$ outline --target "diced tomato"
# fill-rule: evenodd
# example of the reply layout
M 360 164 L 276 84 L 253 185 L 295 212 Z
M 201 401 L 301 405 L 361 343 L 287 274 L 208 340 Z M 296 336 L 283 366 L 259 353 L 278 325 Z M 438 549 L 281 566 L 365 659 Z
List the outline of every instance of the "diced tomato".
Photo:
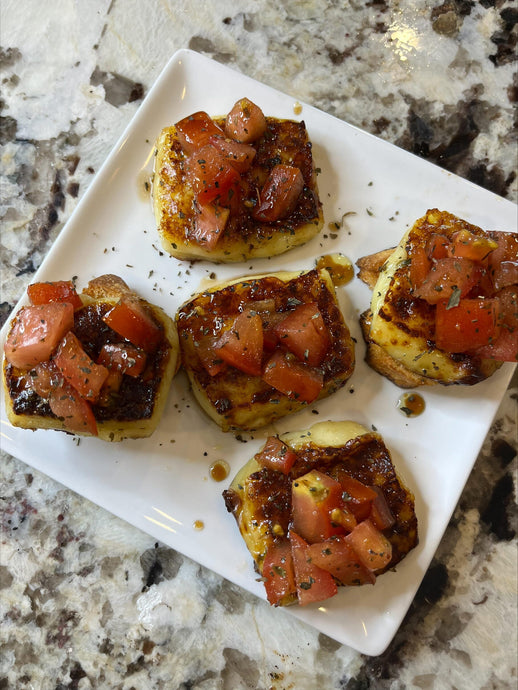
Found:
M 304 187 L 304 180 L 300 169 L 293 166 L 278 164 L 273 167 L 260 193 L 259 201 L 253 211 L 253 217 L 257 220 L 269 223 L 285 217 L 293 210 Z
M 239 142 L 248 144 L 257 140 L 265 133 L 267 124 L 265 117 L 261 109 L 247 98 L 242 98 L 236 102 L 226 117 L 225 126 L 225 132 L 231 138 Z
M 62 385 L 64 380 L 61 373 L 52 360 L 48 360 L 37 364 L 30 372 L 30 380 L 32 389 L 42 398 L 48 398 L 50 394 L 50 391 Z
M 33 367 L 40 362 L 48 360 L 62 338 L 74 325 L 74 311 L 72 303 L 52 302 L 47 304 L 24 307 L 16 314 L 12 327 L 8 335 L 4 346 L 4 350 L 7 361 L 19 368 L 26 369 Z
M 228 190 L 239 178 L 239 173 L 228 161 L 226 157 L 211 144 L 207 144 L 189 156 L 186 162 L 187 177 L 193 189 L 197 199 L 201 205 L 211 202 L 225 194 Z
M 230 213 L 229 209 L 212 203 L 202 204 L 197 202 L 195 206 L 194 226 L 190 234 L 195 241 L 201 246 L 209 250 L 214 249 L 224 230 Z
M 394 525 L 395 519 L 383 492 L 379 487 L 375 486 L 370 486 L 377 494 L 372 503 L 369 518 L 375 527 L 380 530 L 386 529 Z
M 353 585 L 374 584 L 376 580 L 375 574 L 364 565 L 352 547 L 349 545 L 344 536 L 337 536 L 323 542 L 312 544 L 307 547 L 307 556 L 313 564 L 329 572 L 343 585 Z
M 330 343 L 329 333 L 316 303 L 306 303 L 298 306 L 275 326 L 275 333 L 280 343 L 296 356 L 300 360 L 312 366 L 320 366 Z
M 308 403 L 316 400 L 324 385 L 323 375 L 319 370 L 287 357 L 286 354 L 276 349 L 265 366 L 262 377 L 264 381 L 277 390 L 291 398 L 303 401 Z
M 124 338 L 128 340 L 134 345 L 148 352 L 155 351 L 162 338 L 162 331 L 154 320 L 146 311 L 138 299 L 131 297 L 122 297 L 120 301 L 103 317 L 103 321 L 116 332 Z
M 264 351 L 269 353 L 273 352 L 279 343 L 279 339 L 276 332 L 276 325 L 285 318 L 284 313 L 274 312 L 262 316 L 263 322 L 263 340 L 264 338 L 263 347 Z
M 445 258 L 449 255 L 449 251 L 450 241 L 446 236 L 438 233 L 432 233 L 426 243 L 426 254 L 430 260 L 437 260 Z
M 344 538 L 347 543 L 352 547 L 364 565 L 371 570 L 375 571 L 385 567 L 390 563 L 392 556 L 392 546 L 390 542 L 372 523 L 368 518 L 358 524 L 353 531 Z
M 186 154 L 189 155 L 209 142 L 211 136 L 217 135 L 224 136 L 223 132 L 206 112 L 202 111 L 198 111 L 181 120 L 175 124 L 176 134 Z
M 100 391 L 99 396 L 95 404 L 102 407 L 107 407 L 112 405 L 116 402 L 123 379 L 123 373 L 115 369 L 111 369 Z
M 90 405 L 73 387 L 65 382 L 62 386 L 51 390 L 48 402 L 52 411 L 65 425 L 70 432 L 77 433 L 89 433 L 95 436 L 98 435 L 96 420 Z
M 472 299 L 462 299 L 457 306 L 448 308 L 447 302 L 439 302 L 436 307 L 435 334 L 435 341 L 437 347 L 448 352 L 464 352 L 487 345 L 497 338 L 499 330 L 498 321 L 498 300 L 492 299 L 476 298 Z
M 281 542 L 275 542 L 269 546 L 263 564 L 262 574 L 266 591 L 267 599 L 274 606 L 281 605 L 284 599 L 297 592 L 295 580 L 292 552 L 290 541 L 286 540 Z
M 212 136 L 208 142 L 221 152 L 231 165 L 241 174 L 245 173 L 251 166 L 256 154 L 254 147 L 231 139 L 218 136 Z
M 518 284 L 518 233 L 513 233 L 495 232 L 490 233 L 491 238 L 497 241 L 498 247 L 490 255 L 488 261 L 490 274 L 491 274 L 495 288 L 497 291 L 505 287 Z
M 277 437 L 269 436 L 264 446 L 260 452 L 256 454 L 255 458 L 261 465 L 272 470 L 281 472 L 287 475 L 297 459 L 297 454 L 292 448 Z
M 105 366 L 97 364 L 90 358 L 84 350 L 80 341 L 73 332 L 69 331 L 61 341 L 53 360 L 67 382 L 76 389 L 82 397 L 91 402 L 95 402 L 108 375 L 108 370 Z
M 259 315 L 247 310 L 240 313 L 235 319 L 231 327 L 221 335 L 215 344 L 214 349 L 215 354 L 229 364 L 250 375 L 259 376 L 261 371 L 263 344 L 262 321 Z
M 377 495 L 373 487 L 367 486 L 347 473 L 341 467 L 335 474 L 336 479 L 340 484 L 343 492 L 342 496 L 345 506 L 351 511 L 358 521 L 366 519 L 370 515 L 372 503 L 375 499 Z
M 116 370 L 124 374 L 135 377 L 140 376 L 146 366 L 147 356 L 142 350 L 128 343 L 105 343 L 100 351 L 97 363 L 102 365 L 112 370 Z
M 342 488 L 340 484 L 327 475 L 317 470 L 313 470 L 308 473 L 292 481 L 292 514 L 293 530 L 310 543 L 322 541 L 335 534 L 343 534 L 344 530 L 341 525 L 333 524 L 331 518 L 331 512 L 335 509 L 340 508 L 342 504 Z
M 33 305 L 46 304 L 50 302 L 68 302 L 72 304 L 75 309 L 82 307 L 82 302 L 78 294 L 72 281 L 56 281 L 54 282 L 42 282 L 31 284 L 27 287 L 28 297 Z
M 216 337 L 208 336 L 196 341 L 195 345 L 197 354 L 203 366 L 211 376 L 215 376 L 219 373 L 227 368 L 227 363 L 215 353 L 214 346 L 218 339 Z
M 423 283 L 415 291 L 416 295 L 431 304 L 436 304 L 441 301 L 459 298 L 465 296 L 477 284 L 482 269 L 476 263 L 468 259 L 448 257 L 440 260 L 433 264 Z
M 477 262 L 481 262 L 485 259 L 496 249 L 498 245 L 496 241 L 487 236 L 479 236 L 474 234 L 469 231 L 464 229 L 454 233 L 448 251 L 449 256 L 456 258 L 462 257 Z
M 332 524 L 336 526 L 341 526 L 347 533 L 353 530 L 357 523 L 356 517 L 349 508 L 344 505 L 339 508 L 334 508 L 330 513 L 330 517 Z
M 495 296 L 499 303 L 498 324 L 500 331 L 498 336 L 487 345 L 481 347 L 475 350 L 475 353 L 484 358 L 493 359 L 503 362 L 507 361 L 512 362 L 518 361 L 518 287 L 512 286 L 508 286 L 499 291 Z
M 337 586 L 331 574 L 312 563 L 307 554 L 308 543 L 292 530 L 289 535 L 291 546 L 298 599 L 300 605 L 304 605 L 325 600 L 333 596 L 337 593 Z
M 414 289 L 419 288 L 422 284 L 430 271 L 432 264 L 424 248 L 420 244 L 413 249 L 410 261 L 409 270 L 409 275 L 411 284 Z

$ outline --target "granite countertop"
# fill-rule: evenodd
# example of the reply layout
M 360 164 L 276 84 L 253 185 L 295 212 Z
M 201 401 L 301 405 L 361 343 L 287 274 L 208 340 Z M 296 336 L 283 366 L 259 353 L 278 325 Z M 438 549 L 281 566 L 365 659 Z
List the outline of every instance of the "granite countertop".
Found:
M 194 3 L 183 0 L 143 3 L 133 0 L 66 1 L 4 0 L 0 12 L 2 204 L 2 323 L 6 319 L 106 157 L 170 56 L 179 48 L 191 48 L 444 167 L 512 201 L 517 201 L 516 153 L 512 116 L 517 97 L 515 52 L 518 11 L 513 0 L 383 0 L 339 2 L 328 0 L 249 0 Z M 518 378 L 514 376 L 437 552 L 400 630 L 384 654 L 372 659 L 338 643 L 279 610 L 274 624 L 269 606 L 2 451 L 1 469 L 0 614 L 0 688 L 26 689 L 102 688 L 265 689 L 287 690 L 389 688 L 513 688 L 517 684 L 516 445 Z

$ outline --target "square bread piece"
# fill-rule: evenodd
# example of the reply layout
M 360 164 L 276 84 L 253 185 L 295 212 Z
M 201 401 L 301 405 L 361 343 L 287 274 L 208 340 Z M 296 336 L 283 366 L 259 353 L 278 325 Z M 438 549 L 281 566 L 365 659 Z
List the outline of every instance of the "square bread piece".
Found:
M 321 388 L 312 403 L 331 394 L 340 388 L 352 374 L 355 360 L 354 345 L 338 304 L 334 287 L 328 271 L 316 269 L 301 273 L 283 272 L 240 279 L 206 290 L 182 306 L 176 315 L 182 362 L 190 381 L 195 398 L 206 413 L 224 430 L 251 430 L 264 426 L 277 419 L 306 407 L 308 403 L 296 395 L 283 393 L 270 385 L 263 379 L 272 351 L 263 350 L 262 375 L 250 375 L 230 365 L 226 365 L 215 373 L 209 373 L 203 357 L 221 335 L 230 329 L 237 315 L 246 310 L 260 315 L 266 332 L 271 321 L 290 313 L 298 306 L 308 303 L 318 306 L 329 340 L 324 359 L 317 367 L 308 367 L 309 373 L 321 377 Z M 282 343 L 275 347 L 274 353 L 283 348 Z M 296 361 L 296 368 L 307 365 Z
M 202 259 L 222 263 L 243 261 L 251 258 L 275 256 L 307 242 L 318 234 L 323 225 L 322 205 L 319 198 L 312 148 L 304 122 L 266 117 L 267 130 L 253 145 L 256 151 L 252 167 L 239 178 L 238 199 L 233 205 L 225 229 L 214 248 L 210 250 L 196 242 L 192 234 L 195 214 L 193 189 L 187 180 L 185 166 L 186 156 L 177 137 L 174 125 L 163 129 L 157 141 L 153 180 L 153 203 L 156 222 L 163 249 L 178 259 Z M 257 201 L 259 192 L 273 167 L 278 164 L 289 165 L 300 168 L 304 181 L 304 187 L 294 209 L 285 217 L 270 223 L 260 222 L 253 218 L 252 211 Z M 214 121 L 223 128 L 224 119 L 219 118 Z

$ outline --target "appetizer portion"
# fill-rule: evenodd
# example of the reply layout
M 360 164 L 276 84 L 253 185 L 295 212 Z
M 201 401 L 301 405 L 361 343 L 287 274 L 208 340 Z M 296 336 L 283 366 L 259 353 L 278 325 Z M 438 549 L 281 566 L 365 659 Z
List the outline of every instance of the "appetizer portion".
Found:
M 162 130 L 157 142 L 152 189 L 155 218 L 164 250 L 179 259 L 205 259 L 215 262 L 236 262 L 255 257 L 268 257 L 277 255 L 308 241 L 318 233 L 323 225 L 322 206 L 319 198 L 311 145 L 304 122 L 265 117 L 261 109 L 247 98 L 241 98 L 233 107 L 226 117 L 212 118 L 205 112 L 199 111 Z
M 373 289 L 371 308 L 362 314 L 361 321 L 364 338 L 367 344 L 366 361 L 372 368 L 404 388 L 433 384 L 474 384 L 491 376 L 505 361 L 514 362 L 518 361 L 518 234 L 493 231 L 487 232 L 447 212 L 432 208 L 403 237 L 398 247 L 359 259 L 359 277 Z
M 377 576 L 399 563 L 418 543 L 417 520 L 414 509 L 414 497 L 397 475 L 389 453 L 380 435 L 352 422 L 328 422 L 316 423 L 308 430 L 269 437 L 261 450 L 237 473 L 230 486 L 223 494 L 227 510 L 233 514 L 245 543 L 264 582 L 268 601 L 277 607 L 297 603 L 301 605 L 319 602 L 335 595 L 339 586 L 374 584 Z
M 224 431 L 256 429 L 328 395 L 341 388 L 354 370 L 354 345 L 340 310 L 332 281 L 327 270 L 315 270 L 302 273 L 284 272 L 235 280 L 212 288 L 196 296 L 180 308 L 176 317 L 183 366 L 189 378 L 194 395 L 201 407 Z
M 3 380 L 8 418 L 13 426 L 31 429 L 54 429 L 76 434 L 95 436 L 107 441 L 119 441 L 125 438 L 147 437 L 155 430 L 164 409 L 171 381 L 179 365 L 178 339 L 174 321 L 158 307 L 147 302 L 130 289 L 122 279 L 114 275 L 103 275 L 90 281 L 81 293 L 77 292 L 71 280 L 31 284 L 27 289 L 30 305 L 22 307 L 14 317 L 4 345 Z

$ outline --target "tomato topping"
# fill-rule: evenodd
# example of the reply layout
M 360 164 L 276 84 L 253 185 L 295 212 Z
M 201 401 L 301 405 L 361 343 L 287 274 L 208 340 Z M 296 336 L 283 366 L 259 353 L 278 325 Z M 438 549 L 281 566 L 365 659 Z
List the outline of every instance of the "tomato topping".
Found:
M 105 343 L 100 352 L 97 362 L 111 370 L 115 370 L 134 377 L 138 377 L 143 371 L 146 365 L 147 357 L 143 351 L 128 343 Z
M 253 217 L 257 220 L 269 223 L 275 221 L 288 215 L 293 210 L 304 187 L 304 180 L 300 169 L 292 166 L 279 164 L 273 167 L 260 193 L 260 199 L 253 211 Z
M 263 564 L 262 574 L 266 591 L 267 599 L 269 603 L 275 606 L 280 605 L 284 599 L 290 595 L 295 594 L 297 590 L 296 586 L 291 545 L 288 540 L 280 542 L 275 542 L 269 546 Z
M 430 304 L 436 304 L 441 301 L 447 300 L 456 301 L 467 294 L 477 283 L 480 277 L 481 269 L 476 263 L 468 259 L 448 257 L 440 260 L 433 264 L 428 274 L 421 285 L 415 291 L 416 296 L 426 300 Z
M 307 552 L 308 546 L 307 542 L 294 532 L 290 530 L 290 540 L 292 553 L 298 599 L 300 605 L 304 605 L 325 600 L 333 596 L 337 593 L 337 586 L 331 574 L 315 565 L 309 560 Z
M 331 521 L 334 526 L 341 526 L 347 533 L 353 530 L 357 523 L 355 515 L 344 505 L 343 507 L 331 509 L 330 516 Z
M 223 137 L 223 132 L 206 112 L 202 111 L 198 111 L 181 120 L 175 124 L 176 134 L 186 154 L 189 155 L 209 142 L 211 136 L 218 135 Z
M 254 456 L 257 462 L 268 469 L 281 472 L 287 475 L 297 459 L 297 453 L 288 445 L 275 436 L 269 436 L 262 450 Z
M 309 545 L 306 552 L 307 556 L 313 564 L 329 572 L 343 585 L 353 585 L 374 584 L 376 580 L 375 574 L 364 565 L 352 547 L 349 545 L 344 536 L 337 536 L 325 541 Z
M 422 246 L 418 245 L 412 251 L 409 268 L 409 274 L 411 285 L 415 289 L 421 286 L 429 272 L 432 264 L 425 250 Z
M 496 241 L 486 236 L 478 236 L 465 229 L 456 232 L 452 237 L 452 240 L 449 246 L 448 251 L 449 256 L 458 258 L 460 257 L 469 259 L 476 262 L 481 262 L 485 259 L 496 249 L 498 245 Z
M 107 407 L 113 404 L 117 398 L 123 379 L 123 373 L 115 369 L 111 369 L 102 387 L 95 405 L 103 407 Z
M 320 365 L 329 346 L 330 342 L 328 330 L 316 303 L 306 303 L 298 306 L 281 321 L 277 325 L 274 330 L 279 341 L 284 346 L 300 360 L 312 366 Z
M 206 204 L 225 194 L 229 189 L 240 177 L 238 171 L 231 165 L 226 157 L 212 145 L 207 144 L 190 155 L 186 162 L 187 177 L 200 204 Z
M 340 484 L 327 475 L 317 470 L 313 470 L 308 473 L 292 481 L 292 521 L 295 532 L 310 543 L 322 541 L 335 534 L 343 534 L 343 528 L 339 525 L 333 524 L 331 520 L 331 512 L 335 509 L 340 508 L 342 504 L 342 488 Z
M 253 146 L 235 141 L 235 140 L 218 136 L 211 136 L 209 141 L 211 145 L 221 152 L 231 165 L 241 174 L 249 170 L 256 155 L 256 151 Z
M 449 256 L 450 241 L 446 236 L 438 233 L 432 233 L 426 243 L 426 254 L 430 260 L 437 260 L 445 258 Z
M 518 284 L 518 233 L 491 232 L 491 237 L 498 242 L 498 247 L 490 255 L 488 261 L 490 273 L 492 277 L 494 286 L 497 291 L 505 287 Z
M 261 368 L 263 345 L 262 320 L 258 314 L 247 310 L 240 313 L 235 319 L 231 327 L 221 335 L 214 346 L 215 354 L 229 364 L 248 374 L 257 376 L 261 375 Z
M 289 358 L 281 351 L 275 350 L 265 366 L 262 377 L 264 381 L 274 388 L 291 398 L 301 400 L 308 403 L 316 400 L 323 387 L 323 376 L 320 371 L 293 359 Z
M 264 134 L 267 125 L 265 117 L 261 109 L 255 104 L 247 98 L 242 98 L 236 102 L 226 118 L 225 125 L 225 132 L 230 138 L 242 143 L 250 143 L 256 140 Z
M 148 314 L 138 298 L 128 297 L 122 297 L 120 301 L 103 317 L 103 321 L 111 328 L 121 336 L 129 341 L 134 345 L 148 352 L 154 351 L 159 344 L 162 338 L 162 334 L 161 330 L 152 317 Z
M 436 307 L 435 338 L 437 347 L 448 352 L 465 352 L 488 344 L 498 336 L 498 300 L 478 298 L 466 299 L 460 300 L 459 305 L 448 308 L 447 302 L 439 302 Z
M 475 353 L 484 358 L 493 359 L 503 362 L 505 361 L 514 362 L 518 361 L 518 287 L 514 286 L 508 286 L 499 291 L 495 296 L 499 304 L 499 311 L 497 320 L 497 324 L 500 329 L 499 335 L 487 345 L 477 349 Z
M 215 247 L 227 223 L 230 212 L 230 210 L 221 206 L 210 203 L 204 204 L 197 202 L 195 206 L 194 226 L 191 234 L 193 238 L 199 245 L 211 250 Z
M 380 488 L 376 486 L 372 486 L 371 489 L 375 491 L 376 495 L 372 502 L 369 518 L 375 527 L 380 530 L 386 529 L 394 525 L 395 519 L 389 506 L 384 494 Z
M 47 304 L 24 307 L 17 313 L 12 327 L 7 337 L 4 347 L 6 359 L 15 366 L 22 369 L 33 367 L 40 362 L 48 360 L 62 338 L 74 325 L 74 310 L 72 304 L 68 302 L 52 302 Z
M 368 518 L 358 524 L 353 531 L 344 538 L 347 543 L 352 547 L 364 565 L 371 570 L 375 571 L 385 567 L 389 564 L 392 557 L 392 546 L 390 542 L 372 523 Z
M 37 305 L 46 304 L 50 302 L 68 302 L 72 304 L 75 309 L 82 307 L 82 302 L 78 294 L 72 281 L 56 281 L 54 282 L 42 282 L 31 284 L 27 287 L 27 293 L 30 300 L 33 305 Z
M 57 367 L 63 375 L 66 381 L 78 391 L 82 397 L 90 401 L 95 402 L 108 375 L 108 368 L 95 363 L 84 350 L 80 341 L 71 330 L 63 338 L 53 359 Z
M 48 398 L 52 389 L 56 388 L 62 385 L 64 380 L 61 373 L 52 360 L 48 360 L 38 364 L 30 372 L 30 381 L 32 389 L 42 398 Z
M 90 405 L 73 387 L 66 383 L 61 386 L 50 391 L 48 403 L 52 411 L 65 425 L 70 432 L 79 433 L 89 433 L 95 436 L 98 436 L 97 425 L 92 409 Z
M 371 506 L 377 495 L 373 487 L 366 486 L 361 482 L 348 474 L 340 467 L 336 474 L 336 480 L 340 483 L 342 490 L 342 496 L 346 508 L 350 510 L 358 521 L 363 520 L 368 517 L 371 511 Z

